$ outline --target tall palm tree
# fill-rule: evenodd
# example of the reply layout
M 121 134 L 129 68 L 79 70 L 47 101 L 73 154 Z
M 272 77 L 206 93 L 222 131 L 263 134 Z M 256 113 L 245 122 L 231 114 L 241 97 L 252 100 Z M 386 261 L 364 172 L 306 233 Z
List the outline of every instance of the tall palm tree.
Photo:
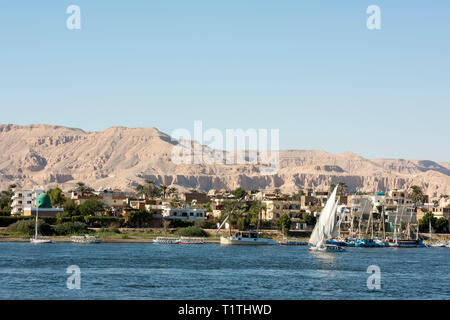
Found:
M 168 189 L 169 187 L 165 185 L 161 185 L 160 188 L 162 192 L 163 199 L 165 199 L 167 195 Z
M 137 185 L 135 189 L 137 193 L 137 195 L 143 195 L 147 198 L 150 198 L 152 195 L 156 187 L 156 185 L 154 181 L 147 179 L 146 178 L 143 185 Z
M 167 192 L 169 196 L 172 196 L 178 194 L 178 191 L 176 187 L 170 187 Z

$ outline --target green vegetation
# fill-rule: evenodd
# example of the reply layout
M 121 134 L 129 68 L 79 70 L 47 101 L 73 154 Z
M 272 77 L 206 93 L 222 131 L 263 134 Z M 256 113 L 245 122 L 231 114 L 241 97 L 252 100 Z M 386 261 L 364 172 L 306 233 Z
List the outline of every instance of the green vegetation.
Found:
M 427 212 L 419 221 L 419 230 L 422 232 L 430 232 L 429 228 L 430 222 L 431 220 L 431 226 L 434 232 L 441 233 L 445 232 L 450 224 L 446 218 L 442 217 L 438 219 L 434 216 L 432 212 Z
M 60 188 L 56 187 L 47 191 L 48 196 L 49 195 L 51 202 L 51 203 L 53 206 L 62 207 L 64 204 L 66 200 L 66 199 L 63 194 L 63 192 Z
M 412 191 L 409 195 L 409 196 L 414 203 L 417 204 L 423 204 L 425 200 L 425 195 L 424 195 L 422 190 L 421 187 L 415 185 L 411 187 Z
M 208 237 L 209 235 L 207 232 L 200 228 L 193 226 L 189 227 L 183 228 L 177 230 L 176 234 L 180 236 L 191 237 Z
M 106 209 L 104 203 L 94 198 L 92 198 L 87 200 L 82 204 L 78 207 L 79 213 L 84 216 L 89 216 L 98 214 L 102 215 L 104 214 Z
M 76 216 L 80 214 L 78 206 L 74 200 L 70 199 L 66 199 L 66 200 L 63 205 L 64 210 L 64 214 L 68 216 Z
M 155 182 L 149 179 L 147 179 L 143 185 L 137 185 L 135 189 L 138 196 L 140 195 L 144 195 L 148 198 L 153 197 L 160 197 L 162 194 L 162 189 L 156 186 Z
M 130 213 L 126 216 L 125 223 L 126 221 L 127 226 L 132 227 L 147 227 L 151 225 L 152 218 L 153 216 L 152 212 L 148 211 L 144 209 L 139 209 L 141 210 L 134 211 Z
M 316 218 L 311 214 L 309 214 L 305 212 L 303 213 L 302 214 L 302 220 L 309 226 L 314 226 L 316 223 Z
M 238 188 L 232 191 L 231 190 L 231 194 L 237 199 L 240 199 L 244 197 L 247 193 L 243 188 L 239 187 Z
M 2 191 L 0 193 L 0 216 L 9 216 L 11 211 L 12 197 L 14 193 L 13 190 L 16 186 L 15 184 L 9 186 L 8 190 Z
M 9 232 L 21 235 L 32 236 L 34 235 L 35 229 L 35 220 L 27 219 L 29 220 L 22 220 L 15 222 L 7 227 L 6 231 Z M 47 223 L 40 219 L 38 221 L 38 233 L 42 235 L 49 235 L 53 234 L 53 228 Z
M 79 192 L 91 192 L 95 191 L 94 189 L 88 186 L 83 182 L 77 182 L 77 186 L 74 191 Z
M 284 214 L 278 219 L 277 224 L 278 230 L 283 232 L 286 233 L 290 230 L 291 224 L 292 223 L 290 218 L 289 215 L 285 214 Z
M 190 221 L 180 220 L 173 219 L 175 220 L 170 220 L 170 225 L 168 225 L 172 228 L 180 228 L 192 226 L 194 225 L 194 222 Z
M 80 235 L 88 233 L 88 230 L 86 224 L 81 222 L 63 222 L 65 223 L 58 224 L 54 227 L 54 231 L 56 235 L 72 235 L 76 234 Z

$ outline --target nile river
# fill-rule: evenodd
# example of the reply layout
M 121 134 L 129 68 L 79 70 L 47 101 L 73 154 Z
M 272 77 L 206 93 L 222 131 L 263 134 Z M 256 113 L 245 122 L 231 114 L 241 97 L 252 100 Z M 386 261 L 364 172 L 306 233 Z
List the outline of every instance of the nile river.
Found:
M 27 243 L 12 243 L 2 242 L 0 246 L 0 299 L 450 299 L 450 248 L 422 248 L 406 249 L 384 248 L 348 248 L 344 253 L 309 253 L 306 246 L 291 247 L 279 246 L 221 246 L 216 244 L 196 245 L 162 245 L 147 243 L 109 243 L 85 245 L 81 244 L 61 243 L 46 245 L 34 245 Z M 367 280 L 370 275 L 367 271 L 369 265 L 377 265 L 381 271 L 381 290 L 368 290 Z M 68 276 L 66 270 L 69 265 L 80 266 L 80 289 L 68 289 L 66 283 Z

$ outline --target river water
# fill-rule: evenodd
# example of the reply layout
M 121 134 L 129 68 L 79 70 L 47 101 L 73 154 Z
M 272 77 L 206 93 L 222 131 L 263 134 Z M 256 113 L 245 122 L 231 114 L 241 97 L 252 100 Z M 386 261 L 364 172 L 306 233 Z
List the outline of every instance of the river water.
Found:
M 120 243 L 84 244 L 62 243 L 41 245 L 1 242 L 0 247 L 0 299 L 277 299 L 450 299 L 450 248 L 414 248 L 410 249 L 388 248 L 348 248 L 345 253 L 309 253 L 307 246 L 221 246 L 216 244 L 194 245 L 164 245 L 149 243 Z M 67 289 L 67 279 L 72 275 L 65 272 L 71 264 L 80 267 L 80 289 Z M 368 289 L 367 281 L 372 274 L 367 272 L 368 267 L 374 265 L 380 267 L 381 289 Z

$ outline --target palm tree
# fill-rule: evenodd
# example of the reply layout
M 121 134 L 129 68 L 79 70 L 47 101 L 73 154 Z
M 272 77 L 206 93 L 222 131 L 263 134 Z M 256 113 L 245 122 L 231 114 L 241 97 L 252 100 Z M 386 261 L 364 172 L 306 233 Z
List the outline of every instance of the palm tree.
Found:
M 275 195 L 278 197 L 280 196 L 281 192 L 282 191 L 278 188 L 274 190 Z
M 425 195 L 424 195 L 422 190 L 420 186 L 415 185 L 411 187 L 412 191 L 409 196 L 415 204 L 423 204 L 425 200 Z
M 94 189 L 88 186 L 83 182 L 77 182 L 77 188 L 76 186 L 75 191 L 80 192 L 90 192 L 94 191 Z
M 135 189 L 137 193 L 137 195 L 143 195 L 147 198 L 150 198 L 153 194 L 156 187 L 156 185 L 154 181 L 147 179 L 144 181 L 144 185 L 137 185 Z
M 178 193 L 178 191 L 176 187 L 170 187 L 167 192 L 169 196 L 177 195 Z
M 165 185 L 161 185 L 160 188 L 162 192 L 163 199 L 165 199 L 167 195 L 168 188 L 169 187 Z

